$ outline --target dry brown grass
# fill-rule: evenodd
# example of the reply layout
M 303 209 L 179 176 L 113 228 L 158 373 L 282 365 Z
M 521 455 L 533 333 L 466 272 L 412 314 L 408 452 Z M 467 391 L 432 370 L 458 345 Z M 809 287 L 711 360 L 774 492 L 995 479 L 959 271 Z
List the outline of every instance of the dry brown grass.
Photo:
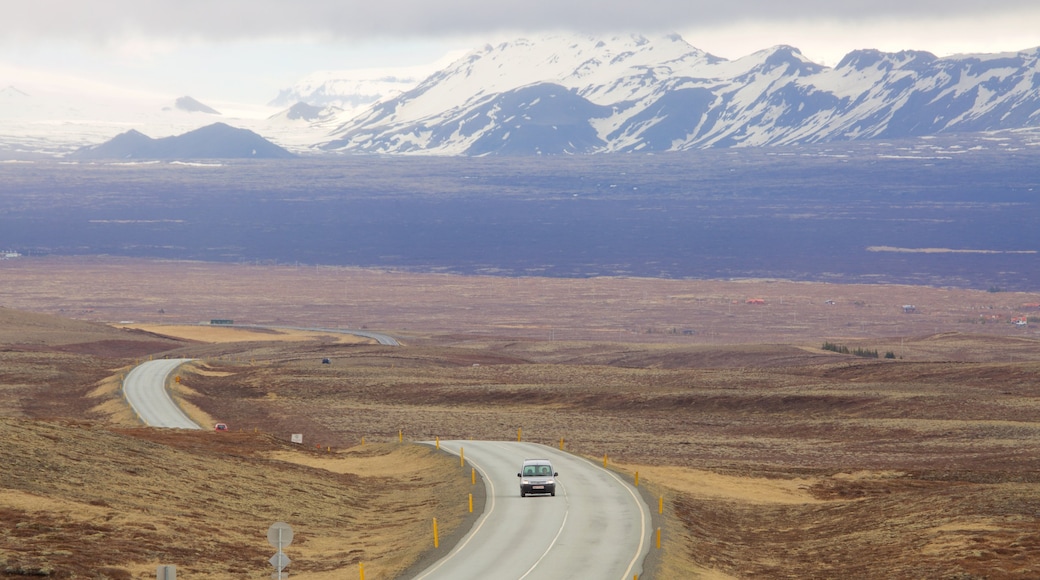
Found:
M 1037 397 L 1040 356 L 1035 328 L 1017 329 L 1002 319 L 1036 296 L 918 288 L 705 281 L 492 279 L 328 269 L 69 260 L 23 261 L 0 277 L 6 303 L 88 318 L 170 324 L 221 318 L 302 326 L 362 326 L 403 332 L 408 347 L 390 348 L 330 340 L 255 341 L 190 335 L 191 343 L 161 336 L 162 327 L 128 335 L 157 342 L 152 349 L 201 359 L 182 371 L 182 400 L 207 420 L 227 421 L 235 430 L 228 439 L 212 433 L 185 435 L 112 427 L 125 421 L 110 378 L 146 352 L 136 341 L 115 357 L 112 331 L 85 325 L 74 332 L 98 333 L 89 339 L 57 339 L 68 331 L 39 329 L 37 342 L 8 337 L 0 357 L 0 382 L 9 430 L 56 430 L 52 437 L 101 438 L 106 449 L 139 446 L 198 469 L 307 473 L 307 495 L 338 494 L 342 478 L 376 477 L 402 493 L 426 477 L 396 439 L 400 429 L 408 439 L 457 438 L 513 439 L 521 426 L 526 439 L 556 445 L 562 437 L 570 451 L 599 459 L 630 476 L 638 469 L 644 485 L 665 499 L 664 544 L 654 578 L 1032 578 L 1040 572 L 1040 401 Z M 39 538 L 49 541 L 66 526 L 101 525 L 105 516 L 87 497 L 111 503 L 104 484 L 112 478 L 97 474 L 99 484 L 82 490 L 1 486 L 0 507 L 27 510 L 28 495 L 47 499 L 21 525 L 41 523 Z M 175 554 L 201 555 L 171 532 L 193 523 L 219 529 L 226 512 L 192 513 L 159 493 L 146 508 L 166 523 L 144 533 L 162 536 Z M 421 538 L 439 504 L 389 492 L 380 501 L 395 508 L 392 518 L 375 510 L 363 513 L 390 537 L 413 525 Z M 347 567 L 355 555 L 338 548 L 334 530 L 319 527 L 308 535 L 307 554 L 331 554 Z M 824 340 L 898 353 L 897 360 L 862 359 L 819 350 Z M 56 562 L 98 545 L 68 541 L 62 547 L 4 552 Z M 45 451 L 4 449 L 16 461 L 37 461 L 39 474 L 66 461 L 52 445 Z M 240 510 L 265 530 L 275 502 L 250 495 L 256 503 Z M 266 559 L 271 551 L 254 528 L 236 541 Z M 365 543 L 375 571 L 405 564 Z M 132 557 L 106 567 L 146 577 L 148 565 Z M 89 281 L 99 278 L 126 281 L 120 296 Z M 45 417 L 87 417 L 103 423 L 34 422 Z M 62 511 L 86 503 L 76 523 L 61 523 Z M 223 502 L 227 486 L 211 484 L 206 501 Z M 127 479 L 121 458 L 104 456 L 111 472 Z M 304 433 L 306 450 L 286 444 L 288 433 Z M 83 535 L 103 539 L 123 532 L 108 527 Z M 220 577 L 225 571 L 199 569 L 192 577 Z M 293 509 L 318 511 L 312 497 Z M 160 478 L 158 465 L 134 477 Z M 767 298 L 766 306 L 744 304 L 750 296 Z M 920 314 L 902 314 L 904 303 L 917 304 Z M 671 334 L 669 329 L 690 327 L 696 335 Z M 83 288 L 83 294 L 60 294 L 58 288 Z M 177 288 L 150 280 L 179 280 Z
M 137 330 L 175 339 L 211 343 L 319 341 L 330 343 L 355 344 L 365 343 L 370 345 L 374 340 L 347 334 L 289 329 L 263 329 L 228 327 L 209 325 L 184 325 L 140 324 L 115 324 L 114 327 Z
M 546 341 L 607 341 L 708 346 L 767 343 L 818 346 L 825 340 L 894 350 L 907 359 L 933 359 L 927 344 L 901 345 L 900 339 L 954 332 L 1000 337 L 1035 337 L 1036 328 L 1020 330 L 1007 322 L 1026 304 L 1040 302 L 1039 293 L 1001 293 L 905 286 L 823 284 L 768 281 L 673 280 L 617 278 L 578 279 L 467 277 L 333 267 L 264 266 L 106 258 L 22 258 L 0 262 L 0 294 L 5 307 L 104 322 L 134 321 L 138 323 L 190 324 L 226 317 L 237 322 L 301 327 L 368 328 L 410 337 L 454 335 L 456 340 L 498 337 Z M 945 353 L 967 360 L 1004 354 L 982 347 Z M 904 304 L 916 304 L 917 314 L 903 314 Z M 763 298 L 765 305 L 746 304 L 748 298 Z
M 18 340 L 0 346 L 0 398 L 7 415 L 0 418 L 0 464 L 4 465 L 0 496 L 0 575 L 69 578 L 152 578 L 159 564 L 175 564 L 182 576 L 205 578 L 268 578 L 272 569 L 265 561 L 275 552 L 266 542 L 266 528 L 275 521 L 291 522 L 298 534 L 289 549 L 293 578 L 336 579 L 357 575 L 358 562 L 365 563 L 367 578 L 393 578 L 429 549 L 429 519 L 437 516 L 442 533 L 449 534 L 461 525 L 466 497 L 459 483 L 469 479 L 455 460 L 424 446 L 388 444 L 336 449 L 289 445 L 282 434 L 236 430 L 232 433 L 194 432 L 142 429 L 119 394 L 119 377 L 143 351 L 134 340 L 125 341 L 128 357 L 117 359 L 64 352 L 70 344 L 87 353 L 101 343 L 105 352 L 127 332 L 98 325 L 0 309 L 5 331 Z M 185 383 L 176 390 L 192 417 L 206 425 L 213 419 L 189 400 L 198 395 Z M 165 350 L 184 344 L 134 332 L 140 341 Z M 455 469 L 458 479 L 444 478 Z
M 427 447 L 412 445 L 376 445 L 330 453 L 287 445 L 268 435 L 247 433 L 195 433 L 111 428 L 98 425 L 2 420 L 0 434 L 7 443 L 1 452 L 6 477 L 0 496 L 3 524 L 0 528 L 0 569 L 4 574 L 72 578 L 149 578 L 159 564 L 177 564 L 179 575 L 202 578 L 267 578 L 272 569 L 264 563 L 275 551 L 266 542 L 266 529 L 277 520 L 292 524 L 297 535 L 286 551 L 291 556 L 293 577 L 318 579 L 356 577 L 358 561 L 365 564 L 367 578 L 390 578 L 413 562 L 431 541 L 425 521 L 411 515 L 434 512 L 446 502 L 438 495 L 458 496 L 457 484 L 465 478 L 456 464 Z M 321 464 L 350 465 L 373 466 L 372 474 L 324 469 Z M 407 478 L 379 472 L 379 464 L 409 464 Z M 441 516 L 445 526 L 459 525 L 463 514 L 457 509 Z M 453 467 L 459 471 L 456 483 L 443 477 Z

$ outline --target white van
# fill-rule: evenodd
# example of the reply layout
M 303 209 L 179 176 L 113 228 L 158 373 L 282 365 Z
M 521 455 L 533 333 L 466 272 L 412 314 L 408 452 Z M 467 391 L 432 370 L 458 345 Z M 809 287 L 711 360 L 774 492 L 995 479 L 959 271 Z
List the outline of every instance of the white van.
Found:
M 517 475 L 520 479 L 520 494 L 522 498 L 529 494 L 548 494 L 555 497 L 555 478 L 559 476 L 553 469 L 548 459 L 525 459 L 522 465 L 521 470 Z

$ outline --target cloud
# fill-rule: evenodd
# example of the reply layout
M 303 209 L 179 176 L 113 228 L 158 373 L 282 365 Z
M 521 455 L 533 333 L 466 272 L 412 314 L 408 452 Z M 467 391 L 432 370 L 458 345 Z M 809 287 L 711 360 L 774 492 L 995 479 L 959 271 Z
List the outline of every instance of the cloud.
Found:
M 6 3 L 0 23 L 0 85 L 28 83 L 43 73 L 154 92 L 267 102 L 282 89 L 315 70 L 339 70 L 428 64 L 447 54 L 519 37 L 551 32 L 679 34 L 693 46 L 725 58 L 738 58 L 778 44 L 793 45 L 817 63 L 835 65 L 848 51 L 867 47 L 888 51 L 915 49 L 939 54 L 1003 52 L 1040 46 L 1040 3 L 1035 0 L 787 0 L 523 0 L 173 0 L 23 0 Z
M 462 36 L 517 31 L 566 30 L 595 33 L 618 31 L 653 32 L 759 23 L 779 26 L 798 21 L 839 22 L 930 21 L 1037 12 L 1036 0 L 998 0 L 992 3 L 975 0 L 857 0 L 837 2 L 830 0 L 751 0 L 723 2 L 696 0 L 536 0 L 498 2 L 483 0 L 385 0 L 360 2 L 356 0 L 116 0 L 89 2 L 81 0 L 32 0 L 6 7 L 0 26 L 0 37 L 20 41 L 73 38 L 103 44 L 137 36 L 214 41 L 233 41 L 266 38 L 318 37 L 345 40 L 366 40 L 374 38 Z

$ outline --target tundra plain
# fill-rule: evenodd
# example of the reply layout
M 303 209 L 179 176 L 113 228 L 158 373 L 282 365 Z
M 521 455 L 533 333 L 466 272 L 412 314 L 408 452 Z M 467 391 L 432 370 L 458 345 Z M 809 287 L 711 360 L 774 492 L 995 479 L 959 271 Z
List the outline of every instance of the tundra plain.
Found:
M 268 578 L 266 527 L 279 519 L 293 524 L 299 538 L 288 548 L 293 578 L 356 578 L 363 563 L 367 578 L 405 577 L 431 549 L 430 520 L 437 516 L 449 538 L 465 529 L 469 471 L 454 458 L 408 442 L 436 439 L 526 439 L 602 460 L 663 501 L 662 540 L 645 578 L 1031 578 L 1040 574 L 1040 358 L 1034 293 L 756 280 L 566 279 L 441 275 L 348 268 L 244 265 L 86 257 L 17 259 L 0 262 L 0 379 L 3 479 L 0 489 L 0 574 L 68 578 L 151 578 L 160 563 L 175 564 L 185 578 Z M 231 433 L 165 431 L 141 428 L 119 398 L 119 374 L 149 356 L 183 356 L 198 359 L 181 370 L 175 396 L 202 423 L 227 422 Z M 216 318 L 269 327 L 364 328 L 397 336 L 404 346 L 384 347 L 327 332 L 222 328 L 197 324 Z M 824 342 L 880 354 L 870 359 L 821 349 Z M 302 433 L 305 445 L 290 444 L 290 433 Z

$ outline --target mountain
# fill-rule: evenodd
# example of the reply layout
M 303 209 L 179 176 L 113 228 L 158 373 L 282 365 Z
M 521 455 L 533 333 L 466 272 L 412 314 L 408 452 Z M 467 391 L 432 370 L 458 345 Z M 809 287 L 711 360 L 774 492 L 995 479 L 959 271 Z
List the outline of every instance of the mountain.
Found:
M 295 121 L 302 121 L 314 124 L 320 123 L 336 117 L 337 115 L 342 113 L 342 109 L 332 106 L 323 107 L 309 104 L 304 102 L 298 102 L 289 108 L 269 117 L 270 120 Z
M 1040 127 L 1040 48 L 1006 54 L 938 57 L 923 51 L 888 53 L 872 50 L 853 51 L 833 69 L 811 62 L 792 46 L 777 46 L 731 61 L 698 50 L 676 35 L 651 38 L 630 35 L 610 38 L 559 36 L 523 39 L 475 50 L 397 96 L 376 102 L 368 110 L 340 124 L 320 147 L 329 151 L 455 155 L 518 154 L 571 154 L 672 151 L 714 147 L 781 145 L 858 139 L 911 137 L 950 133 Z
M 414 87 L 422 80 L 449 63 L 440 62 L 424 66 L 398 67 L 382 69 L 363 69 L 344 71 L 319 71 L 306 76 L 290 87 L 282 90 L 268 105 L 274 107 L 286 107 L 302 103 L 322 109 L 335 109 L 345 111 L 352 116 L 379 101 L 394 97 Z
M 183 96 L 175 100 L 175 107 L 180 110 L 188 112 L 195 112 L 216 115 L 220 115 L 220 112 L 207 105 L 189 96 Z
M 101 144 L 81 148 L 68 157 L 76 159 L 180 160 L 262 158 L 289 158 L 295 155 L 251 131 L 232 127 L 223 123 L 216 123 L 176 136 L 154 139 L 134 130 L 127 131 Z
M 325 109 L 321 107 L 312 105 L 303 102 L 299 102 L 279 114 L 288 120 L 297 120 L 314 121 L 322 118 Z
M 11 100 L 18 100 L 30 97 L 27 93 L 12 85 L 8 85 L 8 86 L 0 90 L 0 99 L 3 99 L 3 103 Z

